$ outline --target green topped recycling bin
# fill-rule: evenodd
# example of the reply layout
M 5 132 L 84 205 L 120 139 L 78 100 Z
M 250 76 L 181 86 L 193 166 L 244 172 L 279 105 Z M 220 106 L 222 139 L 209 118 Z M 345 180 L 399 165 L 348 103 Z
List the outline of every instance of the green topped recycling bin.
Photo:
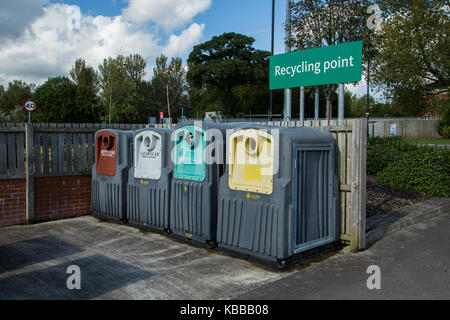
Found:
M 173 147 L 174 173 L 171 186 L 170 230 L 172 235 L 181 238 L 188 239 L 205 244 L 214 244 L 216 236 L 218 183 L 223 171 L 223 161 L 225 126 L 218 123 L 198 121 L 187 121 L 177 125 L 172 133 Z
M 177 138 L 175 145 L 174 162 L 176 163 L 174 176 L 178 179 L 197 181 L 204 181 L 206 176 L 206 163 L 205 159 L 206 155 L 205 151 L 206 147 L 205 131 L 203 128 L 192 125 L 187 125 L 175 130 L 175 135 Z

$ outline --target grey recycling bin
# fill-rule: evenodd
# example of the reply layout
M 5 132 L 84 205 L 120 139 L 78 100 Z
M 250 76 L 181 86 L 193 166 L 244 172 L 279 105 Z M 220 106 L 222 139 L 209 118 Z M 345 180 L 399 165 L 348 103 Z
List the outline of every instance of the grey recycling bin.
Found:
M 331 134 L 324 130 L 305 128 L 264 127 L 243 125 L 226 134 L 227 165 L 220 182 L 218 205 L 218 222 L 217 235 L 218 247 L 283 266 L 299 254 L 311 249 L 337 241 L 338 233 L 336 178 L 334 172 L 334 140 Z
M 215 244 L 217 221 L 217 207 L 218 183 L 223 170 L 223 156 L 224 148 L 223 139 L 225 135 L 224 126 L 213 122 L 195 121 L 187 121 L 179 124 L 174 128 L 173 137 L 174 173 L 171 188 L 170 228 L 172 235 L 204 244 Z
M 92 185 L 91 198 L 93 215 L 110 220 L 126 222 L 126 187 L 129 169 L 132 164 L 132 141 L 133 135 L 132 131 L 125 131 L 105 129 L 95 133 L 95 163 L 92 168 Z
M 128 224 L 155 231 L 164 232 L 169 228 L 170 196 L 170 185 L 173 168 L 173 163 L 171 160 L 171 129 L 142 129 L 135 132 L 134 137 L 133 167 L 129 170 L 127 189 L 127 206 Z

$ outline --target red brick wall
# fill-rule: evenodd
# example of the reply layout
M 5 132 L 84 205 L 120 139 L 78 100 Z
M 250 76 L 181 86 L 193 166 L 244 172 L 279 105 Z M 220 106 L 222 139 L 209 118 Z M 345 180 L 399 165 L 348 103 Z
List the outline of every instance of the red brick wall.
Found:
M 0 179 L 0 227 L 11 226 L 11 225 L 22 224 L 26 222 L 26 199 L 25 195 L 26 185 L 26 179 Z
M 91 213 L 91 175 L 77 176 L 51 177 L 35 178 L 35 222 L 54 220 L 70 217 L 75 217 Z M 26 223 L 26 179 L 0 179 L 0 227 Z
M 35 178 L 35 222 L 53 220 L 64 218 L 79 216 L 91 213 L 91 175 L 86 175 L 82 176 L 49 177 Z

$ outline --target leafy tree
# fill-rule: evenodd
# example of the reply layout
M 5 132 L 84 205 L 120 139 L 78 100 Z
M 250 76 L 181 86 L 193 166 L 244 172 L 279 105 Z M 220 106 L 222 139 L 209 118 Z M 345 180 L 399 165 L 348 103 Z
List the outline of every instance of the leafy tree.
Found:
M 300 1 L 293 5 L 292 38 L 286 40 L 294 50 L 301 50 L 318 47 L 334 45 L 354 41 L 363 40 L 365 56 L 363 58 L 364 62 L 368 57 L 369 31 L 367 27 L 367 15 L 366 11 L 369 5 L 368 1 L 360 0 L 308 0 L 304 1 Z M 337 89 L 337 84 L 325 85 L 326 107 L 326 117 L 330 118 L 330 110 L 332 95 Z
M 166 111 L 169 117 L 173 117 L 180 116 L 182 107 L 187 107 L 189 102 L 187 94 L 189 87 L 186 78 L 186 71 L 180 58 L 172 58 L 169 65 L 167 56 L 162 55 L 156 58 L 156 66 L 153 70 L 153 77 L 151 81 L 151 85 L 153 92 L 152 104 L 155 110 L 160 111 Z
M 97 93 L 97 75 L 93 67 L 86 65 L 86 61 L 80 58 L 76 60 L 70 72 L 70 75 L 75 84 L 81 87 L 84 87 L 90 91 L 95 94 Z
M 97 97 L 87 88 L 83 86 L 78 86 L 72 82 L 68 77 L 55 77 L 49 79 L 43 84 L 37 88 L 33 95 L 33 100 L 38 104 L 38 109 L 34 116 L 37 121 L 51 123 L 84 123 L 97 122 L 100 120 L 99 109 L 99 102 Z
M 1 121 L 10 122 L 23 122 L 27 121 L 28 115 L 26 111 L 24 111 L 23 106 L 24 102 L 32 96 L 32 91 L 34 88 L 34 84 L 26 84 L 25 82 L 18 80 L 14 80 L 8 84 L 6 92 L 3 86 L 0 86 L 0 117 Z
M 401 111 L 397 110 L 389 103 L 384 103 L 376 101 L 374 97 L 370 96 L 369 99 L 369 103 L 370 107 L 369 111 L 370 117 L 383 117 L 402 116 Z M 358 98 L 357 96 L 349 92 L 348 93 L 348 98 L 346 95 L 345 99 L 349 101 L 349 106 L 351 114 L 350 117 L 364 117 L 367 110 L 367 95 L 364 95 Z
M 197 106 L 198 111 L 221 111 L 228 115 L 232 115 L 241 109 L 242 93 L 251 94 L 261 90 L 248 90 L 251 85 L 257 86 L 265 85 L 268 91 L 268 60 L 270 53 L 266 51 L 256 50 L 252 45 L 255 39 L 238 33 L 225 33 L 220 36 L 215 36 L 210 40 L 194 47 L 188 59 L 188 69 L 187 78 L 192 89 L 191 94 L 191 103 Z M 266 101 L 261 101 L 262 97 L 257 99 L 263 105 Z M 245 86 L 240 89 L 233 89 L 240 86 Z M 250 108 L 249 104 L 244 108 Z
M 99 71 L 98 82 L 100 90 L 100 94 L 104 109 L 103 116 L 103 121 L 115 123 L 134 123 L 139 122 L 142 117 L 141 111 L 145 108 L 144 96 L 142 92 L 143 86 L 143 78 L 145 74 L 146 61 L 138 55 L 131 55 L 127 57 L 120 55 L 115 58 L 109 57 L 108 59 L 104 59 L 103 63 L 98 66 Z
M 378 85 L 384 88 L 388 97 L 393 99 L 393 103 L 407 108 L 411 115 L 420 115 L 424 106 L 422 97 L 435 95 L 443 93 L 447 94 L 450 83 L 449 73 L 450 69 L 449 59 L 450 55 L 450 25 L 448 0 L 417 0 L 403 1 L 381 0 L 378 2 L 385 17 L 380 33 L 376 34 L 375 45 L 378 52 L 375 58 L 374 64 L 375 70 L 374 79 Z

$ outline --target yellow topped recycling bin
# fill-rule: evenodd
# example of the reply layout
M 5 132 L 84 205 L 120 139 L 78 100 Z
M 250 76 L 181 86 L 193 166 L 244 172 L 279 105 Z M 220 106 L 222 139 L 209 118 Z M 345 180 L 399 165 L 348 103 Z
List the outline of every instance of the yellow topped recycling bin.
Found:
M 274 143 L 273 138 L 270 134 L 253 129 L 235 132 L 230 137 L 229 142 L 230 146 L 228 156 L 230 168 L 229 173 L 229 187 L 234 190 L 249 191 L 267 194 L 271 194 L 273 190 L 274 151 Z
M 218 247 L 227 251 L 231 251 L 281 266 L 285 265 L 310 249 L 314 249 L 337 241 L 339 233 L 337 194 L 337 178 L 334 171 L 334 140 L 331 134 L 324 130 L 309 128 L 266 127 L 248 124 L 235 124 L 233 130 L 227 131 L 226 144 L 227 163 L 225 167 L 225 172 L 220 181 L 218 201 L 217 237 Z

